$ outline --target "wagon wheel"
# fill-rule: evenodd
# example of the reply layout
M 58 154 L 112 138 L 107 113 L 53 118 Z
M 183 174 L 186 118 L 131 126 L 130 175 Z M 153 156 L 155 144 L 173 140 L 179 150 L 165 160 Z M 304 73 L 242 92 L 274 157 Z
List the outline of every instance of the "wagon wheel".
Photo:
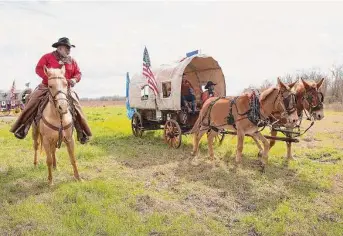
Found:
M 182 138 L 182 133 L 181 129 L 179 125 L 175 120 L 171 119 L 167 121 L 164 127 L 164 139 L 166 143 L 168 143 L 169 146 L 175 148 L 179 148 L 181 144 Z
M 215 142 L 219 142 L 219 145 L 221 145 L 225 137 L 225 134 L 221 132 L 219 132 L 215 137 Z
M 138 137 L 142 137 L 143 132 L 142 119 L 140 114 L 136 112 L 133 116 L 131 121 L 132 131 L 134 136 Z

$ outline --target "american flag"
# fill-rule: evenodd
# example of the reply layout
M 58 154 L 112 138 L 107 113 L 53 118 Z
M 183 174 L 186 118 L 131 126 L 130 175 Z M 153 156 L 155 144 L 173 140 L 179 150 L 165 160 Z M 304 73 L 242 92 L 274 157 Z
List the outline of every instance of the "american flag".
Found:
M 14 79 L 10 92 L 10 99 L 13 100 L 14 100 L 15 96 L 15 81 Z
M 154 92 L 155 96 L 158 94 L 157 83 L 155 78 L 151 70 L 150 71 L 151 64 L 148 52 L 146 47 L 145 46 L 143 57 L 143 74 L 148 80 L 148 85 Z

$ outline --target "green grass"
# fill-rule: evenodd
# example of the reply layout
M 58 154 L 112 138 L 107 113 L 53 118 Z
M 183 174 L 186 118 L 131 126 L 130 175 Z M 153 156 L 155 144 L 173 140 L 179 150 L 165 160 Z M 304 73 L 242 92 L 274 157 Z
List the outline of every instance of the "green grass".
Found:
M 221 161 L 219 166 L 213 167 L 207 160 L 207 140 L 203 140 L 200 146 L 201 160 L 198 166 L 191 165 L 188 160 L 191 149 L 191 136 L 184 136 L 182 146 L 178 149 L 170 149 L 163 141 L 161 131 L 147 132 L 140 138 L 132 137 L 130 123 L 126 116 L 124 107 L 100 107 L 98 108 L 84 108 L 94 135 L 89 145 L 76 145 L 76 155 L 79 172 L 84 181 L 80 183 L 74 181 L 68 155 L 64 144 L 57 154 L 57 170 L 53 171 L 55 186 L 49 187 L 47 183 L 47 171 L 44 154 L 40 157 L 38 168 L 33 168 L 33 152 L 31 134 L 25 140 L 18 140 L 8 131 L 11 123 L 0 121 L 0 142 L 1 146 L 0 159 L 0 235 L 343 235 L 343 173 L 342 148 L 343 140 L 336 138 L 333 143 L 331 139 L 343 131 L 343 127 L 331 121 L 335 134 L 330 131 L 318 131 L 306 134 L 298 144 L 294 145 L 293 152 L 297 160 L 288 164 L 284 160 L 286 144 L 278 142 L 271 151 L 268 166 L 265 173 L 261 173 L 256 163 L 257 148 L 250 138 L 245 138 L 243 165 L 240 169 L 233 168 L 236 149 L 236 138 L 227 135 L 222 146 L 215 145 L 215 154 Z M 326 120 L 337 119 L 342 113 L 326 112 Z M 314 125 L 320 126 L 319 122 Z

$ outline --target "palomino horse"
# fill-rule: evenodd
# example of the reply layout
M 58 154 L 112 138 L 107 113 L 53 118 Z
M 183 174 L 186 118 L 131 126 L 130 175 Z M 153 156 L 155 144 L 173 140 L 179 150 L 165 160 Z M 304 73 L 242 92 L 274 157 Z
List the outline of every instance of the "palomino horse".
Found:
M 227 129 L 236 130 L 238 139 L 237 147 L 236 160 L 237 165 L 241 163 L 244 138 L 247 133 L 261 140 L 264 145 L 262 164 L 263 170 L 268 160 L 269 144 L 267 140 L 258 130 L 258 124 L 255 119 L 254 124 L 249 118 L 249 111 L 256 109 L 256 107 L 251 106 L 251 99 L 248 93 L 240 96 L 236 97 L 217 98 L 215 97 L 208 99 L 204 104 L 200 112 L 199 117 L 190 133 L 194 133 L 193 146 L 193 150 L 192 155 L 196 157 L 199 149 L 199 143 L 202 136 L 206 133 L 208 133 L 207 137 L 208 141 L 209 153 L 211 160 L 214 161 L 213 144 L 214 137 L 218 134 L 218 131 Z M 262 92 L 258 100 L 260 107 L 257 111 L 260 115 L 261 119 L 258 121 L 261 121 L 268 117 L 274 111 L 278 111 L 287 119 L 289 123 L 296 123 L 298 119 L 295 107 L 295 97 L 290 88 L 281 82 L 278 77 L 278 86 L 270 88 Z
M 66 144 L 71 163 L 74 171 L 74 176 L 78 181 L 80 179 L 76 164 L 76 161 L 74 153 L 73 124 L 72 114 L 69 109 L 68 92 L 68 84 L 66 78 L 64 77 L 65 73 L 65 69 L 64 65 L 61 69 L 49 69 L 44 66 L 44 72 L 48 78 L 48 85 L 49 101 L 43 111 L 42 116 L 37 126 L 33 125 L 33 132 L 34 148 L 35 152 L 34 157 L 34 164 L 37 165 L 37 154 L 39 143 L 43 146 L 47 156 L 48 175 L 48 179 L 50 186 L 53 182 L 52 177 L 52 167 L 56 168 L 56 158 L 55 153 L 58 142 L 63 140 Z
M 323 78 L 317 83 L 313 81 L 306 81 L 301 78 L 301 83 L 294 83 L 287 85 L 292 87 L 296 84 L 295 89 L 295 93 L 297 100 L 296 106 L 298 115 L 300 119 L 300 124 L 305 112 L 306 117 L 311 120 L 320 120 L 324 118 L 324 105 L 323 107 L 324 98 L 323 94 L 319 90 L 322 85 L 324 78 Z M 280 120 L 276 125 L 286 126 L 291 132 L 294 127 L 293 125 L 288 123 L 287 119 L 280 119 L 280 114 L 276 111 L 271 114 L 276 118 Z M 287 160 L 293 160 L 291 149 L 292 142 L 287 142 Z M 261 157 L 262 153 L 262 148 L 258 142 L 256 138 L 252 137 L 260 150 L 259 157 Z M 277 130 L 272 130 L 270 135 L 275 137 L 277 134 Z M 275 145 L 275 140 L 270 140 L 270 149 Z

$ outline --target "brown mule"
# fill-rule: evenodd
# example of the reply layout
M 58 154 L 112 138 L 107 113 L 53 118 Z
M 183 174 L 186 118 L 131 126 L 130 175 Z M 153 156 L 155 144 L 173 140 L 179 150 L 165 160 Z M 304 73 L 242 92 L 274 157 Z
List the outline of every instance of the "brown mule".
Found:
M 259 132 L 257 132 L 259 127 L 247 118 L 245 112 L 251 108 L 249 94 L 245 94 L 234 98 L 235 97 L 218 98 L 214 97 L 207 100 L 200 111 L 199 117 L 190 133 L 194 133 L 193 144 L 193 150 L 192 155 L 197 156 L 199 148 L 199 143 L 202 136 L 207 132 L 207 135 L 210 159 L 214 162 L 213 141 L 219 130 L 231 129 L 237 131 L 237 139 L 238 137 L 236 160 L 237 164 L 241 163 L 244 139 L 245 135 L 249 134 L 261 140 L 264 146 L 263 152 L 262 167 L 266 165 L 268 160 L 269 144 L 266 138 Z M 278 77 L 278 86 L 270 88 L 261 93 L 259 100 L 260 107 L 259 111 L 262 118 L 267 118 L 274 111 L 278 111 L 287 119 L 289 123 L 296 123 L 298 119 L 297 113 L 295 107 L 295 97 L 290 88 L 281 82 Z M 228 117 L 231 113 L 233 124 L 228 124 Z
M 56 168 L 56 158 L 55 154 L 60 135 L 61 135 L 61 140 L 66 144 L 71 163 L 74 171 L 74 176 L 77 180 L 81 180 L 78 173 L 74 151 L 73 127 L 72 116 L 69 110 L 69 103 L 67 94 L 68 92 L 68 84 L 66 78 L 64 77 L 65 71 L 64 65 L 61 69 L 48 69 L 44 66 L 44 71 L 48 78 L 49 101 L 44 110 L 42 116 L 37 126 L 33 123 L 32 130 L 35 154 L 34 155 L 34 164 L 37 165 L 37 155 L 39 144 L 44 147 L 47 157 L 46 161 L 48 168 L 48 179 L 50 186 L 53 182 L 52 175 L 52 167 Z
M 294 87 L 295 94 L 297 99 L 296 107 L 298 115 L 301 121 L 304 115 L 309 119 L 320 120 L 324 118 L 324 105 L 323 107 L 324 98 L 323 94 L 319 90 L 322 85 L 324 78 L 323 78 L 317 83 L 313 81 L 306 81 L 301 78 L 301 83 L 297 83 L 297 81 L 287 86 L 291 87 L 295 86 Z M 279 125 L 287 127 L 291 132 L 295 128 L 294 125 L 288 123 L 287 119 L 280 119 L 280 113 L 275 110 L 272 114 L 274 117 L 280 120 L 278 123 Z M 287 160 L 294 160 L 292 156 L 292 143 L 287 141 Z M 258 147 L 260 151 L 258 156 L 261 157 L 263 151 L 257 139 L 253 137 L 254 140 Z M 275 145 L 275 140 L 270 140 L 270 149 Z M 272 130 L 270 135 L 275 137 L 278 131 Z

